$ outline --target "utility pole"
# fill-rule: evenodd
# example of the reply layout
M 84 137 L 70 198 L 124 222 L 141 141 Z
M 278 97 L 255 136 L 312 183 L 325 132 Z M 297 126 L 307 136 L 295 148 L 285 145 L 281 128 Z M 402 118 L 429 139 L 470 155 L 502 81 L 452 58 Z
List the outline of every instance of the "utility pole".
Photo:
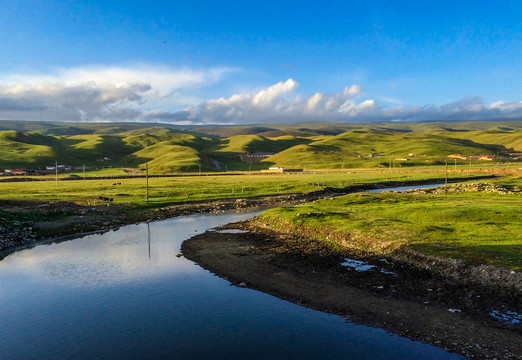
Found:
M 55 161 L 55 173 L 56 187 L 58 184 L 58 168 L 57 161 Z
M 455 170 L 457 170 L 457 159 L 454 159 L 455 163 Z
M 85 166 L 83 163 L 83 178 L 85 182 Z
M 148 163 L 146 163 L 146 202 L 148 205 L 149 201 L 149 190 L 148 173 Z
M 448 172 L 447 174 L 448 168 L 448 156 L 446 156 L 445 169 L 445 186 L 447 186 L 448 178 Z
M 201 164 L 199 164 L 199 176 L 201 176 Z

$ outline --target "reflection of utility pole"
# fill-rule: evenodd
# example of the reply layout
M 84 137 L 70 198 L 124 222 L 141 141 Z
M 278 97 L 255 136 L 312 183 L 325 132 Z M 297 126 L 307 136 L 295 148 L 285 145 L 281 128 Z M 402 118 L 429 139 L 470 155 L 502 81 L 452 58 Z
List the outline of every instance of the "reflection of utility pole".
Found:
M 149 191 L 148 174 L 148 162 L 146 165 L 146 201 L 147 205 L 149 201 Z
M 150 228 L 150 224 L 151 223 L 147 222 L 148 236 L 148 250 L 149 260 L 151 256 L 151 243 Z

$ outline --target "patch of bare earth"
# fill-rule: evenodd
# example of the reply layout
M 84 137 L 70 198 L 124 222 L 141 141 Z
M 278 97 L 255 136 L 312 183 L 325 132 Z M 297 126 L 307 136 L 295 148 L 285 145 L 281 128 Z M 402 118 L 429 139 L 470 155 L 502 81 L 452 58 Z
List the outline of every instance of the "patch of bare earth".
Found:
M 359 271 L 340 264 L 346 259 L 304 239 L 271 233 L 263 229 L 249 227 L 249 222 L 231 225 L 236 228 L 250 229 L 249 233 L 234 234 L 209 231 L 185 241 L 182 245 L 182 252 L 184 256 L 235 285 L 256 289 L 307 307 L 340 315 L 355 323 L 378 327 L 397 334 L 444 348 L 451 352 L 457 352 L 469 358 L 492 359 L 522 359 L 522 329 L 520 325 L 509 325 L 499 322 L 489 315 L 492 309 L 510 309 L 520 314 L 520 293 L 508 293 L 500 294 L 494 289 L 434 275 L 413 267 L 394 263 L 389 259 L 370 258 L 365 261 L 375 266 L 369 271 Z

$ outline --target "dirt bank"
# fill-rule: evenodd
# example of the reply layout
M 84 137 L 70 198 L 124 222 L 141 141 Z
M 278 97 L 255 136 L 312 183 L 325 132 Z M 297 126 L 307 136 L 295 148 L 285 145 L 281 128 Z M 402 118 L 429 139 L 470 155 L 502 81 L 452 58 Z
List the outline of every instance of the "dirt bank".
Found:
M 340 315 L 353 322 L 383 328 L 391 332 L 456 352 L 469 358 L 492 359 L 522 359 L 522 329 L 520 324 L 507 324 L 496 320 L 489 314 L 495 309 L 501 313 L 509 310 L 521 312 L 520 293 L 500 292 L 495 289 L 436 276 L 424 271 L 392 262 L 383 258 L 365 259 L 374 267 L 367 271 L 359 271 L 341 264 L 347 260 L 330 252 L 316 243 L 300 238 L 268 232 L 266 229 L 252 228 L 249 222 L 242 222 L 228 227 L 248 229 L 250 233 L 231 233 L 209 232 L 193 237 L 182 244 L 183 255 L 208 270 L 229 280 L 232 284 L 256 289 L 307 307 Z

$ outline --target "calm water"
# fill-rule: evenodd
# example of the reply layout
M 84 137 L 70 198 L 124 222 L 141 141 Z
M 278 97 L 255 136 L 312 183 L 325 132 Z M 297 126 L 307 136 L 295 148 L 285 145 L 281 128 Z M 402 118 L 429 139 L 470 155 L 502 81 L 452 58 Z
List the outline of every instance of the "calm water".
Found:
M 51 245 L 42 245 L 15 253 L 0 262 L 0 359 L 84 359 L 233 358 L 253 359 L 282 358 L 413 359 L 463 359 L 441 349 L 389 334 L 383 330 L 347 323 L 340 317 L 304 308 L 254 290 L 235 287 L 184 258 L 176 258 L 181 242 L 194 234 L 219 225 L 251 217 L 254 213 L 188 216 L 145 224 L 127 226 L 115 231 Z
M 368 190 L 365 192 L 378 193 L 386 191 L 401 191 L 405 190 L 418 189 L 436 187 L 446 185 L 443 183 L 439 184 L 423 185 L 409 186 L 405 186 L 392 188 L 388 188 L 376 189 Z

